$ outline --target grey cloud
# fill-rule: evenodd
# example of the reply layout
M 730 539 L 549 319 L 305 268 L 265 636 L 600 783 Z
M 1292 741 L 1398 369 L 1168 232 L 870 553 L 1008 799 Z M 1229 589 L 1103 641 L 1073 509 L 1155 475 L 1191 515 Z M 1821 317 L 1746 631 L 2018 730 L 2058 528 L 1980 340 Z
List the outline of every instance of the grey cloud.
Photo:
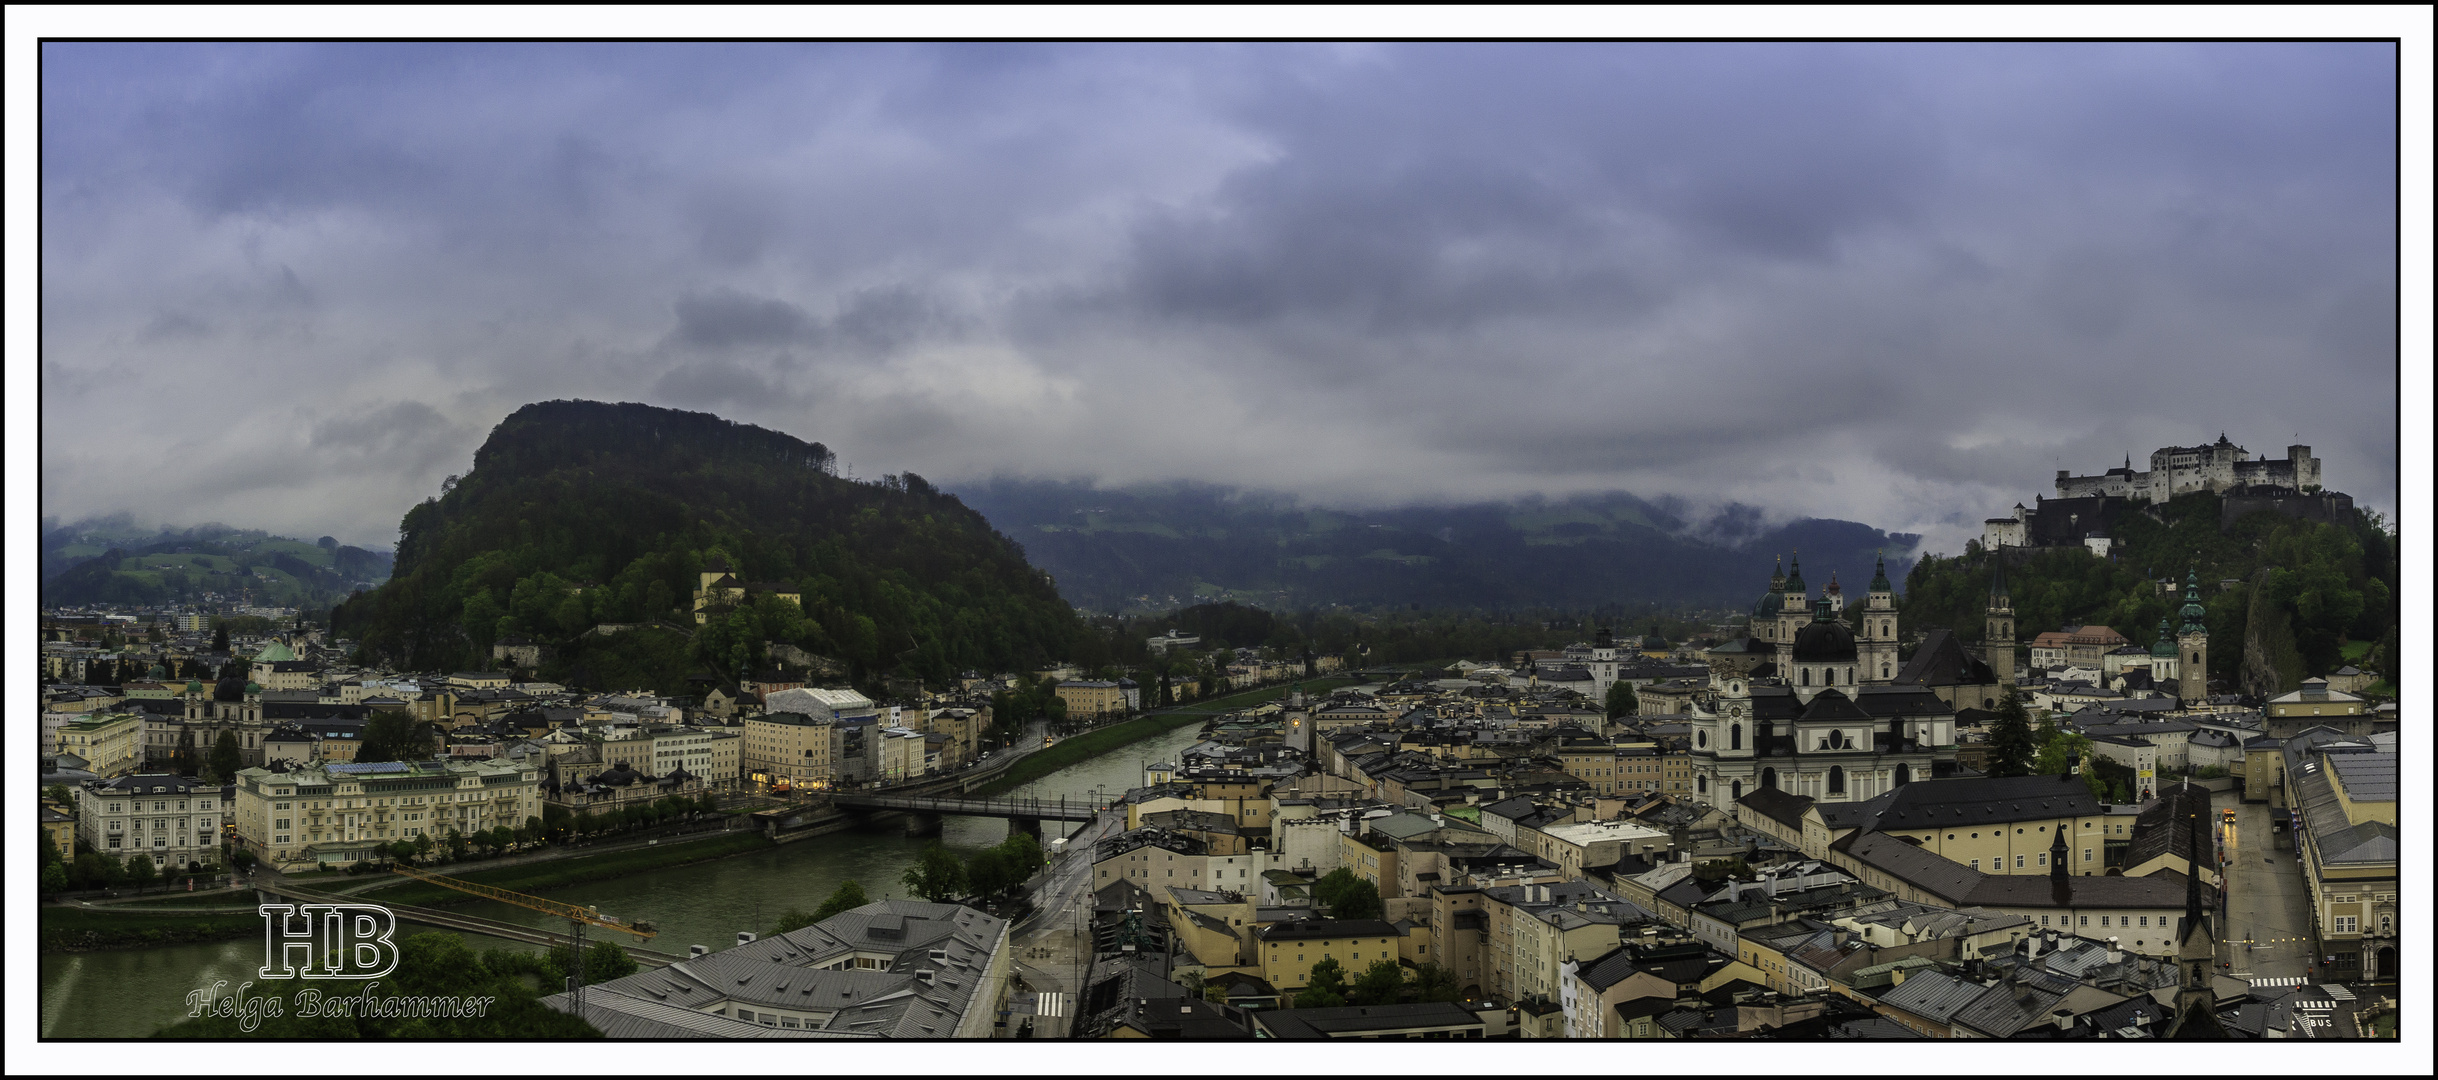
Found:
M 2392 512 L 2395 495 L 2395 51 L 2378 45 L 1411 44 L 1357 47 L 1150 45 L 121 45 L 56 42 L 43 54 L 44 512 L 72 516 L 140 505 L 165 518 L 246 521 L 268 492 L 322 470 L 351 480 L 281 514 L 328 513 L 383 529 L 525 400 L 581 395 L 706 409 L 825 442 L 872 473 L 913 469 L 946 484 L 999 471 L 1290 488 L 1307 498 L 1460 499 L 1615 488 L 1935 532 L 1930 545 L 2045 487 L 2053 467 L 2097 468 L 2164 443 L 2229 437 L 2268 449 L 2302 431 L 2341 488 Z M 301 401 L 398 403 L 313 419 L 287 445 L 246 422 L 168 442 L 192 415 L 253 416 L 268 384 Z M 107 441 L 77 435 L 109 420 L 127 433 Z M 269 467 L 305 448 L 304 473 Z
M 718 348 L 740 345 L 779 345 L 802 341 L 820 328 L 800 307 L 782 300 L 753 296 L 731 289 L 721 289 L 704 293 L 682 296 L 674 303 L 677 322 L 674 339 L 689 345 Z

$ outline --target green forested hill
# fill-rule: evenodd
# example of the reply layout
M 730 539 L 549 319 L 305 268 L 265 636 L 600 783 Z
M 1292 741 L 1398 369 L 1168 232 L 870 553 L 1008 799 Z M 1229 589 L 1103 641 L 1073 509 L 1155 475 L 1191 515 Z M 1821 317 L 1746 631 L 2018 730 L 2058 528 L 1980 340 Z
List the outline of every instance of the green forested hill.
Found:
M 150 605 L 200 601 L 208 592 L 272 606 L 327 607 L 355 589 L 388 577 L 391 555 L 341 544 L 326 536 L 317 543 L 221 525 L 139 530 L 123 517 L 90 520 L 63 527 L 46 527 L 41 537 L 42 603 Z
M 339 607 L 333 626 L 375 656 L 420 670 L 487 664 L 492 640 L 515 633 L 559 643 L 546 672 L 592 687 L 648 686 L 673 694 L 697 665 L 730 677 L 759 664 L 762 641 L 784 642 L 848 662 L 859 681 L 893 674 L 940 682 L 964 668 L 1000 670 L 1063 657 L 1082 627 L 1046 577 L 978 514 L 911 473 L 865 484 L 830 475 L 831 454 L 819 444 L 713 416 L 633 404 L 555 401 L 525 406 L 502 421 L 477 453 L 473 470 L 406 514 L 392 581 Z M 802 591 L 802 611 L 777 599 L 734 612 L 693 634 L 654 632 L 582 637 L 595 624 L 663 620 L 691 628 L 690 600 L 704 564 L 724 556 L 741 580 L 787 584 Z
M 2352 662 L 2392 676 L 2400 587 L 2397 536 L 2375 516 L 2359 510 L 2348 525 L 2321 524 L 2261 511 L 2219 528 L 2220 498 L 2213 493 L 2196 493 L 2126 516 L 2114 528 L 2122 546 L 2113 562 L 2076 548 L 2035 549 L 2007 563 L 2008 584 L 2017 617 L 2019 642 L 2070 623 L 2103 623 L 2144 646 L 2154 640 L 2160 620 L 2181 606 L 2186 573 L 2197 572 L 2208 617 L 2211 673 L 2256 694 L 2289 691 L 2302 679 Z M 1960 557 L 1926 557 L 1909 573 L 1903 605 L 1908 627 L 1948 627 L 1970 642 L 1981 640 L 1992 556 L 1974 541 Z M 2170 577 L 2177 587 L 2171 596 L 2152 583 Z

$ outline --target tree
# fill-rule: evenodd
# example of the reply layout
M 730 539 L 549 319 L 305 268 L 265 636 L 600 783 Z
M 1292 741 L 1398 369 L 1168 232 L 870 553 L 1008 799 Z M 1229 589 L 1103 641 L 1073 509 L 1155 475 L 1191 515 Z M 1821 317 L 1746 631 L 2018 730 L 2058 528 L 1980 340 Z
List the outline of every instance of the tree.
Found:
M 2027 712 L 2019 690 L 2010 687 L 1999 705 L 1996 718 L 1990 724 L 1988 756 L 1984 768 L 1985 774 L 1994 777 L 2012 777 L 2028 775 L 2036 750 Z
M 227 653 L 230 647 L 228 626 L 225 621 L 215 620 L 214 625 L 214 632 L 211 647 L 212 651 L 218 653 Z
M 871 902 L 863 887 L 855 880 L 850 879 L 841 883 L 812 915 L 811 922 L 818 922 L 847 911 L 867 905 Z
M 139 892 L 153 883 L 159 877 L 159 871 L 150 857 L 138 854 L 131 856 L 126 863 L 126 875 L 129 881 Z
M 503 825 L 498 825 L 489 830 L 492 846 L 496 849 L 508 849 L 515 843 L 514 832 L 510 827 Z
M 1322 960 L 1311 969 L 1307 984 L 1294 998 L 1294 1008 L 1326 1008 L 1342 1006 L 1348 1003 L 1346 983 L 1342 966 L 1334 957 Z
M 925 847 L 915 864 L 909 867 L 902 876 L 903 883 L 920 898 L 934 902 L 948 902 L 963 894 L 966 886 L 964 864 L 940 842 L 934 841 Z
M 413 853 L 416 858 L 425 858 L 429 856 L 436 846 L 435 842 L 428 832 L 419 833 L 412 841 Z
M 38 881 L 38 890 L 45 895 L 52 895 L 65 891 L 68 886 L 68 876 L 65 864 L 58 862 L 51 862 L 43 866 Z
M 232 782 L 242 767 L 242 756 L 235 731 L 224 730 L 218 736 L 206 759 L 206 765 L 212 777 L 221 782 Z
M 1606 714 L 1610 719 L 1633 715 L 1638 711 L 1638 704 L 1633 684 L 1622 679 L 1611 684 L 1605 698 Z
M 1414 988 L 1417 1000 L 1423 1002 L 1455 1002 L 1461 999 L 1461 992 L 1452 972 L 1434 962 L 1425 962 L 1418 967 L 1415 975 Z
M 241 871 L 250 872 L 254 865 L 259 861 L 257 856 L 249 849 L 239 848 L 230 857 L 232 865 Z
M 445 838 L 452 860 L 462 859 L 468 850 L 469 842 L 467 837 L 457 828 L 452 827 L 448 831 Z
M 965 865 L 965 877 L 971 892 L 985 899 L 995 898 L 1007 890 L 1012 882 L 1005 852 L 995 846 L 976 853 L 968 859 Z
M 1394 959 L 1382 959 L 1371 964 L 1346 992 L 1348 1004 L 1363 1005 L 1395 1004 L 1402 995 L 1406 981 L 1401 965 Z
M 427 726 L 408 713 L 392 710 L 374 712 L 367 720 L 355 760 L 359 762 L 388 762 L 424 760 L 433 754 L 432 738 Z
M 617 942 L 597 941 L 589 944 L 585 952 L 584 976 L 586 985 L 594 985 L 636 973 L 641 967 Z M 572 950 L 563 944 L 552 947 L 547 961 L 558 974 L 558 987 L 564 987 L 566 980 L 573 976 Z
M 401 862 L 410 862 L 416 853 L 416 844 L 403 839 L 393 842 L 388 849 L 389 853 L 394 861 Z
M 1333 919 L 1378 919 L 1384 914 L 1384 905 L 1377 886 L 1345 867 L 1340 867 L 1317 881 L 1313 889 L 1313 896 Z

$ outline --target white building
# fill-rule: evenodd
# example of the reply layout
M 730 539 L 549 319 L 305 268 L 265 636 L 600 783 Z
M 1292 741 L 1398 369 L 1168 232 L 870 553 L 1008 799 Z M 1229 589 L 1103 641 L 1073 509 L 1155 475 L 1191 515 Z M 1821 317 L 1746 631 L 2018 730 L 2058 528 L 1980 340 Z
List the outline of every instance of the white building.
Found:
M 239 772 L 235 788 L 237 841 L 268 865 L 283 871 L 380 859 L 388 845 L 426 835 L 443 842 L 451 832 L 469 836 L 479 830 L 523 825 L 540 816 L 539 773 L 535 766 L 495 759 L 481 762 L 450 761 L 322 764 L 280 773 L 259 767 Z
M 164 872 L 174 872 L 194 865 L 217 866 L 223 810 L 219 788 L 169 774 L 135 774 L 78 788 L 77 838 L 97 852 L 114 857 L 147 856 Z

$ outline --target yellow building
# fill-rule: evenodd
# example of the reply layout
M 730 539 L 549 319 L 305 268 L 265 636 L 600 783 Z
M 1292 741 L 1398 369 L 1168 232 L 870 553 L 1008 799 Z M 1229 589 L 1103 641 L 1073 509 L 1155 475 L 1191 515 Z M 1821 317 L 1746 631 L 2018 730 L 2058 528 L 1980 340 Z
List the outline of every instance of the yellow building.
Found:
M 85 769 L 104 779 L 125 775 L 140 767 L 142 756 L 143 719 L 138 713 L 108 713 L 90 715 L 60 726 L 57 744 L 61 752 L 75 755 L 86 762 Z
M 1311 969 L 1325 960 L 1336 959 L 1350 984 L 1375 962 L 1397 960 L 1401 935 L 1394 925 L 1380 920 L 1307 920 L 1272 924 L 1258 934 L 1262 977 L 1283 993 L 1309 986 Z
M 540 816 L 539 773 L 533 768 L 496 758 L 485 762 L 322 764 L 282 773 L 260 768 L 241 770 L 235 783 L 237 841 L 269 866 L 284 871 L 382 859 L 391 843 L 426 836 L 441 842 L 453 831 L 464 835 L 501 826 L 516 827 Z
M 746 717 L 742 727 L 741 763 L 746 780 L 771 787 L 827 788 L 836 779 L 832 755 L 832 723 L 800 713 L 773 713 Z
M 1122 689 L 1117 682 L 1092 680 L 1076 680 L 1058 683 L 1054 691 L 1065 704 L 1070 717 L 1097 717 L 1123 714 L 1128 710 Z

